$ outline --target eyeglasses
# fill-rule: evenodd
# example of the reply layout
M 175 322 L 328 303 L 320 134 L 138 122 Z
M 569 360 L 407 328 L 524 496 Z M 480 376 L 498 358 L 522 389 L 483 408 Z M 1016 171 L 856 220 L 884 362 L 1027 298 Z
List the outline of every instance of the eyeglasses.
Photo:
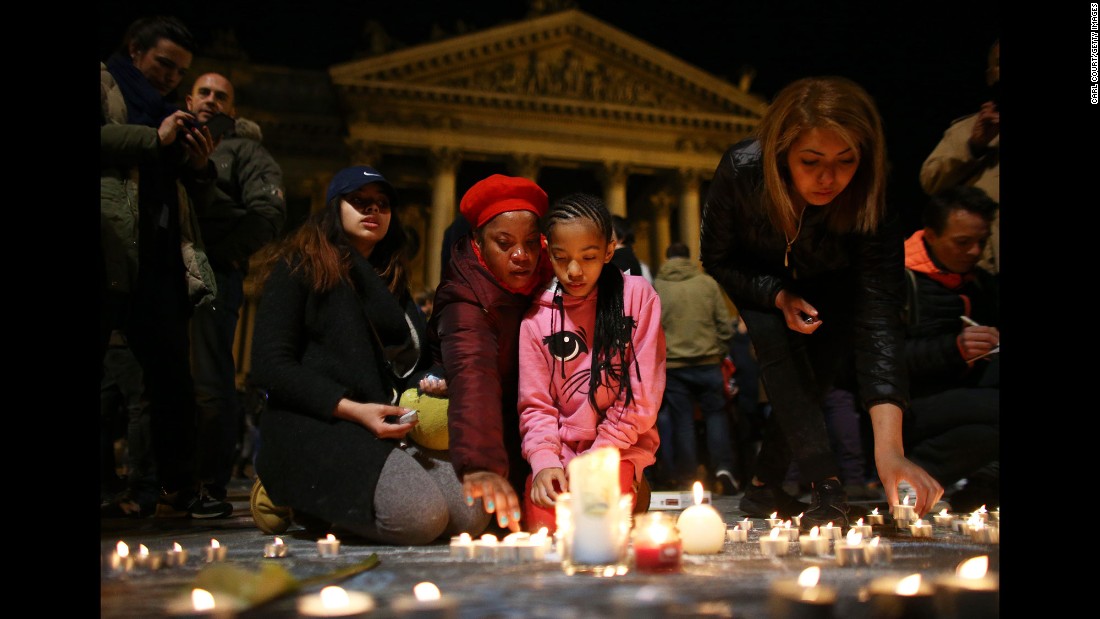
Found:
M 361 214 L 365 214 L 372 205 L 377 206 L 379 210 L 384 212 L 390 210 L 391 206 L 390 202 L 385 197 L 373 198 L 365 198 L 354 196 L 346 196 L 344 199 L 351 207 Z

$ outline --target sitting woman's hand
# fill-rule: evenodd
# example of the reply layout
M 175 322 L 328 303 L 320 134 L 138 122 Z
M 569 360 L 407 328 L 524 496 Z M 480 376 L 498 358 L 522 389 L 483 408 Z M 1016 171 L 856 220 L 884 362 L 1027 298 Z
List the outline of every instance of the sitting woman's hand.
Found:
M 482 499 L 485 511 L 489 513 L 496 513 L 499 526 L 508 528 L 514 532 L 520 531 L 520 522 L 522 515 L 521 507 L 519 499 L 508 480 L 499 474 L 488 471 L 477 471 L 464 474 L 462 481 L 467 503 L 471 506 L 476 498 Z
M 427 375 L 419 381 L 418 385 L 419 389 L 422 394 L 430 395 L 436 397 L 447 397 L 448 393 L 447 380 L 431 375 Z
M 553 508 L 556 500 L 560 493 L 568 491 L 565 469 L 555 467 L 541 470 L 533 479 L 531 490 L 531 499 L 535 505 L 546 508 Z
M 345 398 L 340 400 L 334 413 L 334 417 L 361 424 L 377 436 L 384 439 L 402 439 L 416 425 L 417 421 L 402 424 L 386 422 L 386 417 L 398 417 L 409 411 L 401 406 L 373 403 L 359 403 Z

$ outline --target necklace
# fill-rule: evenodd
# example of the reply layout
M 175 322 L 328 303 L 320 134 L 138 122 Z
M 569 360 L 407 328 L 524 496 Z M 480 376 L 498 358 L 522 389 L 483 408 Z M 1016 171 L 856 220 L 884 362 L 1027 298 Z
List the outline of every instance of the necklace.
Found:
M 793 238 L 788 238 L 784 231 L 784 237 L 786 241 L 786 249 L 784 259 L 784 266 L 789 268 L 789 258 L 793 244 L 798 237 L 800 233 L 803 221 L 803 217 L 806 209 L 805 206 L 800 213 L 796 232 Z

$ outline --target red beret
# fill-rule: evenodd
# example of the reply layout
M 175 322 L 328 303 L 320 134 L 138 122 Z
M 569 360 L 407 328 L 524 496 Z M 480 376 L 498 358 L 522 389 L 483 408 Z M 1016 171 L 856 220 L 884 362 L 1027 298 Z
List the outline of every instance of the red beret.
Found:
M 534 182 L 524 177 L 512 177 L 499 174 L 494 174 L 476 183 L 465 193 L 460 203 L 460 211 L 474 229 L 479 228 L 501 212 L 523 210 L 534 212 L 540 219 L 548 210 L 548 195 Z

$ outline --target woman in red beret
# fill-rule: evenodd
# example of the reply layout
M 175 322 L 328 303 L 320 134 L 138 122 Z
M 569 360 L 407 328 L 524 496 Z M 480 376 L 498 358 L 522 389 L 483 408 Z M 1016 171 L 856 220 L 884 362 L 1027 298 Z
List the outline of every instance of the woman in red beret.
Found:
M 449 396 L 448 423 L 451 462 L 463 484 L 468 505 L 481 498 L 484 511 L 496 514 L 498 526 L 518 532 L 522 515 L 519 494 L 531 469 L 520 452 L 518 412 L 518 327 L 535 291 L 551 279 L 552 272 L 538 222 L 548 209 L 548 195 L 532 180 L 495 174 L 478 182 L 464 194 L 459 209 L 473 230 L 456 241 L 436 292 L 428 335 L 435 363 L 431 376 L 419 384 L 424 393 Z

